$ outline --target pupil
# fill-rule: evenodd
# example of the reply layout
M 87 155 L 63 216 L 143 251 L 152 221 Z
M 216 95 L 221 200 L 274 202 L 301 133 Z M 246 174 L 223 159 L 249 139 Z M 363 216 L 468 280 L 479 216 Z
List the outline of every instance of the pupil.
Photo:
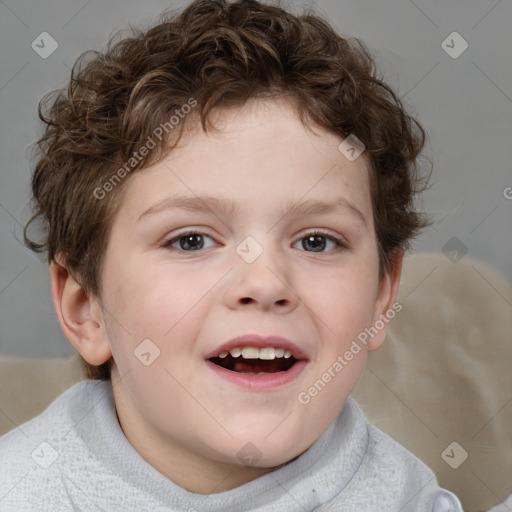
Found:
M 319 235 L 313 235 L 306 238 L 303 244 L 303 247 L 306 248 L 306 243 L 310 243 L 313 248 L 314 252 L 318 252 L 325 248 L 325 241 L 323 236 Z
M 189 234 L 191 235 L 187 235 L 180 238 L 180 245 L 182 249 L 187 249 L 191 248 L 194 249 L 198 249 L 202 248 L 203 244 L 201 242 L 199 247 L 195 247 L 194 241 L 198 242 L 197 241 L 197 239 L 202 236 L 198 234 Z M 202 240 L 199 241 L 202 242 Z

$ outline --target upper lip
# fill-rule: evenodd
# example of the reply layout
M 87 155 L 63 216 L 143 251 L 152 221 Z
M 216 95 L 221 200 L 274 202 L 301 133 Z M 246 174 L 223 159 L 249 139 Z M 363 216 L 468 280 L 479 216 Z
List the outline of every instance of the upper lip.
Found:
M 209 359 L 213 357 L 217 357 L 220 353 L 225 351 L 229 352 L 232 348 L 249 346 L 258 348 L 271 347 L 280 348 L 291 351 L 292 357 L 298 360 L 304 359 L 308 359 L 307 354 L 297 345 L 288 339 L 277 335 L 263 336 L 256 334 L 244 334 L 231 339 L 205 355 L 205 359 Z

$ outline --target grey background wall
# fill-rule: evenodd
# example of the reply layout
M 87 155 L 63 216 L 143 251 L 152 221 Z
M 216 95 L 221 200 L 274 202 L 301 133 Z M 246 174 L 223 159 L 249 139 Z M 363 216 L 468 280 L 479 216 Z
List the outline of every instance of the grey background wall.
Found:
M 313 2 L 290 2 L 294 9 L 310 5 L 315 12 L 328 18 L 340 33 L 358 36 L 370 46 L 385 77 L 427 129 L 430 139 L 426 154 L 434 163 L 431 187 L 424 195 L 423 209 L 431 213 L 435 223 L 417 241 L 413 250 L 443 252 L 455 262 L 466 254 L 486 262 L 499 270 L 512 282 L 512 34 L 510 27 L 512 4 L 509 0 L 461 0 L 455 1 L 435 0 L 317 0 Z M 185 6 L 185 1 L 87 0 L 0 0 L 0 355 L 55 356 L 70 354 L 72 350 L 60 330 L 53 310 L 47 264 L 22 246 L 22 227 L 29 217 L 30 148 L 40 135 L 42 126 L 37 118 L 37 104 L 44 94 L 66 84 L 71 66 L 80 53 L 87 49 L 102 49 L 111 33 L 132 24 L 146 26 L 165 8 Z

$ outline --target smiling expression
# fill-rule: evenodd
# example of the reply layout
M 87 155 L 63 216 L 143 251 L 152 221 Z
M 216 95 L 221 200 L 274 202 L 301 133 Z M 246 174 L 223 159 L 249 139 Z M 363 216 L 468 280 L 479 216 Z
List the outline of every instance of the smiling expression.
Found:
M 112 375 L 118 417 L 126 436 L 139 453 L 161 472 L 191 491 L 206 492 L 234 487 L 296 457 L 314 443 L 338 415 L 364 367 L 367 350 L 362 350 L 307 406 L 296 400 L 299 393 L 311 386 L 394 299 L 396 279 L 387 274 L 379 282 L 379 261 L 374 227 L 366 155 L 350 162 L 337 148 L 343 138 L 319 128 L 312 132 L 303 126 L 293 105 L 284 100 L 250 100 L 244 107 L 215 111 L 213 121 L 220 131 L 203 132 L 191 121 L 179 146 L 158 163 L 135 173 L 123 186 L 121 203 L 113 222 L 102 271 L 101 327 L 98 344 L 108 345 L 114 361 Z M 244 467 L 240 454 L 246 446 L 257 447 L 252 467 Z M 383 338 L 383 332 L 369 343 L 370 350 L 378 347 Z

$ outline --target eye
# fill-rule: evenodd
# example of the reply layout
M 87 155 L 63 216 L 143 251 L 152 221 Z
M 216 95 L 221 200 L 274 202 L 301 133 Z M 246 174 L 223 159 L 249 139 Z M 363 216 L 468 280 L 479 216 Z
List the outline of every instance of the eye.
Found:
M 299 242 L 302 242 L 302 247 L 308 252 L 326 252 L 324 250 L 328 242 L 334 245 L 334 251 L 338 251 L 347 247 L 345 243 L 341 238 L 335 237 L 327 233 L 320 231 L 313 231 L 300 239 Z
M 211 237 L 203 233 L 198 232 L 194 231 L 187 231 L 176 236 L 171 239 L 167 240 L 162 246 L 166 248 L 171 248 L 182 251 L 189 252 L 200 250 L 205 248 L 204 239 L 205 237 L 213 240 Z M 178 243 L 180 247 L 172 247 Z

